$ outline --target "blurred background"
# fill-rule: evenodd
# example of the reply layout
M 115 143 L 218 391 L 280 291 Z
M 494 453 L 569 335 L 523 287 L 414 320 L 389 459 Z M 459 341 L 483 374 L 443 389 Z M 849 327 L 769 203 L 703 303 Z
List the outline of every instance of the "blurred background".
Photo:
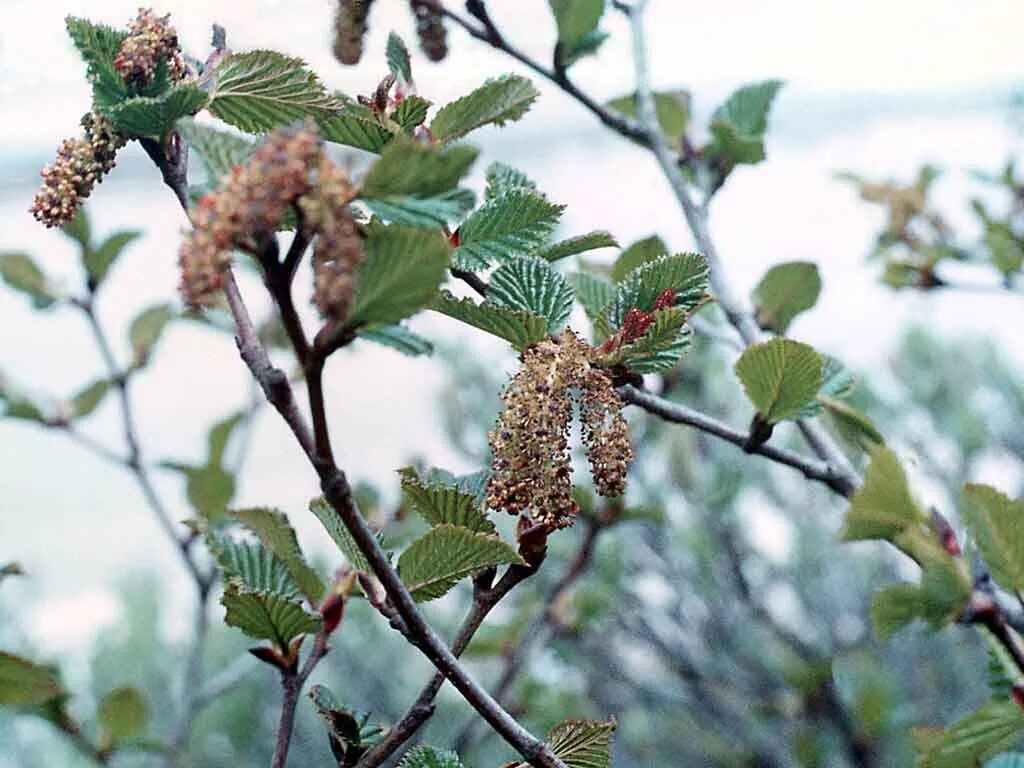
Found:
M 1017 331 L 1020 295 L 1010 290 L 895 292 L 880 282 L 881 266 L 867 259 L 885 218 L 836 173 L 910 183 L 925 163 L 943 169 L 928 198 L 965 242 L 980 236 L 969 200 L 999 198 L 970 172 L 997 172 L 1021 150 L 1020 116 L 1013 104 L 1024 86 L 1019 40 L 1024 8 L 1019 2 L 679 2 L 652 0 L 647 16 L 654 87 L 689 89 L 698 127 L 735 86 L 771 77 L 787 81 L 771 115 L 766 162 L 737 170 L 714 200 L 711 227 L 732 281 L 744 296 L 777 261 L 816 261 L 825 285 L 817 307 L 796 320 L 788 334 L 841 359 L 862 377 L 856 398 L 914 469 L 925 500 L 948 510 L 962 481 L 990 482 L 1014 494 L 1024 480 L 1024 338 Z M 631 414 L 638 454 L 629 501 L 648 510 L 601 532 L 587 572 L 560 597 L 542 645 L 529 649 L 509 699 L 538 731 L 569 714 L 618 718 L 617 765 L 901 765 L 910 762 L 909 725 L 947 722 L 982 699 L 986 686 L 984 650 L 973 632 L 956 628 L 932 635 L 913 629 L 882 645 L 873 639 L 866 611 L 873 589 L 911 570 L 877 546 L 837 544 L 841 504 L 791 473 L 694 433 Z M 0 562 L 20 561 L 27 575 L 0 586 L 0 646 L 59 662 L 87 724 L 97 695 L 127 681 L 143 686 L 155 713 L 172 704 L 176 666 L 190 631 L 191 583 L 129 476 L 57 433 L 22 421 L 0 420 Z M 399 504 L 394 470 L 412 460 L 462 473 L 487 465 L 485 434 L 514 356 L 428 312 L 412 328 L 436 343 L 435 357 L 412 358 L 361 343 L 334 357 L 325 382 L 339 463 L 385 508 Z M 38 225 L 27 213 L 39 176 L 63 137 L 73 134 L 89 97 L 81 62 L 63 32 L 68 13 L 118 26 L 135 16 L 136 2 L 0 1 L 0 222 L 0 252 L 25 252 L 72 291 L 81 283 L 73 242 Z M 487 162 L 500 161 L 524 170 L 551 199 L 567 205 L 563 234 L 606 228 L 624 245 L 656 233 L 675 251 L 693 248 L 681 216 L 651 156 L 609 132 L 555 87 L 535 79 L 542 97 L 522 122 L 476 133 L 478 190 Z M 144 455 L 150 461 L 202 462 L 209 426 L 251 402 L 251 384 L 230 336 L 184 320 L 173 324 L 133 388 Z M 332 4 L 324 0 L 225 2 L 165 1 L 186 51 L 203 58 L 213 21 L 224 25 L 232 49 L 272 48 L 305 58 L 329 86 L 353 95 L 370 92 L 386 71 L 383 54 L 388 31 L 416 40 L 405 2 L 376 0 L 362 64 L 344 69 L 330 54 Z M 98 237 L 123 228 L 143 229 L 105 285 L 97 312 L 128 361 L 124 330 L 141 308 L 176 297 L 176 253 L 185 217 L 138 146 L 131 145 L 86 205 Z M 37 313 L 18 293 L 0 291 L 0 373 L 22 389 L 60 401 L 103 372 L 82 317 L 68 309 Z M 428 666 L 376 617 L 356 606 L 319 676 L 346 702 L 386 722 L 400 716 L 428 675 Z M 317 482 L 274 413 L 261 412 L 230 449 L 238 485 L 234 505 L 276 505 L 290 514 L 306 550 L 332 565 L 334 548 L 305 508 Z M 187 764 L 219 766 L 266 763 L 279 701 L 275 679 L 260 668 L 199 717 Z M 472 649 L 473 672 L 493 682 L 587 532 L 581 525 L 557 537 L 544 572 L 504 606 Z M 752 414 L 731 371 L 733 350 L 701 340 L 673 375 L 669 395 L 742 427 Z M 452 28 L 448 60 L 434 65 L 413 51 L 419 93 L 443 104 L 493 75 L 524 68 Z M 575 81 L 602 102 L 633 88 L 628 32 L 617 14 L 607 15 L 608 43 L 573 69 Z M 75 752 L 44 724 L 0 716 L 0 766 L 78 765 Z M 546 1 L 490 2 L 506 38 L 546 63 L 556 33 Z M 310 709 L 301 711 L 292 764 L 330 764 L 326 740 Z M 471 720 L 467 707 L 448 694 L 428 730 L 426 740 L 448 746 Z M 206 664 L 211 673 L 244 656 L 243 635 L 221 626 L 219 605 Z M 155 470 L 157 489 L 178 520 L 191 515 L 179 473 Z M 112 397 L 87 422 L 88 434 L 117 446 L 121 423 Z M 509 757 L 497 740 L 465 732 L 470 764 L 495 765 Z M 428 610 L 441 627 L 454 626 L 467 599 L 458 592 Z M 251 275 L 243 285 L 257 312 L 266 312 Z M 118 765 L 148 765 L 156 757 L 119 757 Z M 350 162 L 356 170 L 368 160 L 353 149 Z

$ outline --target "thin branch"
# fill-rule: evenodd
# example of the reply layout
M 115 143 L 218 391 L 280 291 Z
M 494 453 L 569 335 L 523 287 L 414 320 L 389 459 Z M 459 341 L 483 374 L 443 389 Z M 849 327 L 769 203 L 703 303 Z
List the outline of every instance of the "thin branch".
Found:
M 291 669 L 283 671 L 281 680 L 283 693 L 282 707 L 271 764 L 271 768 L 284 768 L 286 763 L 291 741 L 298 699 L 306 682 L 314 669 L 329 650 L 326 634 L 322 631 L 316 634 L 313 648 L 300 670 Z

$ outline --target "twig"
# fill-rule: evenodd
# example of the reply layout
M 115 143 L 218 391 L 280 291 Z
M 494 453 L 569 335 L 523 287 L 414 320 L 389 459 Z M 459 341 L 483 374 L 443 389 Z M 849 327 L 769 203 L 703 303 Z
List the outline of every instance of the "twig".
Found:
M 286 763 L 291 741 L 298 699 L 307 680 L 319 662 L 328 653 L 327 636 L 322 631 L 316 634 L 313 648 L 300 670 L 291 669 L 283 671 L 281 680 L 283 692 L 282 708 L 275 743 L 275 749 L 272 757 L 271 768 L 284 768 Z

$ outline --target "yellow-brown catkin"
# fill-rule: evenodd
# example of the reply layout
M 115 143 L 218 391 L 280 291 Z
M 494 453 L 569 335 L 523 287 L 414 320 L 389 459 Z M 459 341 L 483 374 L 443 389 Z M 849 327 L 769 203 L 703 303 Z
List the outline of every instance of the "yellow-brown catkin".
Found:
M 448 50 L 445 27 L 442 13 L 432 4 L 418 0 L 410 0 L 410 6 L 416 21 L 417 32 L 421 49 L 428 59 L 435 62 L 441 61 L 447 56 Z
M 316 234 L 313 255 L 314 288 L 313 301 L 324 318 L 341 322 L 347 317 L 357 284 L 358 268 L 363 258 L 362 237 L 357 223 L 348 207 L 356 192 L 345 173 L 325 156 L 321 158 L 317 184 L 311 193 L 300 200 L 304 228 Z
M 140 8 L 114 60 L 114 67 L 126 83 L 140 88 L 152 81 L 160 62 L 165 61 L 170 79 L 176 82 L 185 78 L 187 71 L 179 46 L 176 30 L 169 23 L 169 15 L 157 17 L 151 9 Z
M 58 227 L 64 225 L 73 218 L 84 200 L 90 195 L 94 186 L 114 167 L 116 152 L 125 142 L 107 118 L 96 112 L 85 114 L 82 120 L 84 136 L 66 140 L 60 145 L 55 161 L 41 170 L 42 184 L 29 210 L 36 219 L 48 227 Z
M 633 455 L 621 410 L 621 404 L 607 375 L 590 364 L 591 348 L 570 330 L 566 330 L 560 342 L 545 340 L 524 351 L 522 365 L 502 395 L 506 406 L 495 429 L 488 435 L 493 455 L 492 474 L 488 486 L 488 505 L 515 514 L 526 513 L 536 522 L 552 530 L 571 525 L 579 508 L 572 496 L 572 478 L 568 439 L 573 410 L 572 392 L 579 392 L 584 441 L 599 493 L 618 496 L 624 490 L 626 471 Z
M 363 40 L 367 30 L 367 20 L 372 0 L 338 0 L 334 23 L 334 37 L 332 49 L 335 56 L 339 62 L 348 65 L 354 65 L 360 61 L 363 51 Z
M 205 194 L 191 214 L 193 229 L 185 238 L 179 256 L 181 271 L 181 293 L 190 306 L 208 306 L 223 284 L 224 273 L 231 262 L 232 251 L 236 245 L 255 241 L 274 232 L 289 207 L 308 191 L 310 173 L 321 153 L 318 137 L 313 129 L 280 129 L 272 133 L 244 164 L 235 167 L 220 183 L 216 191 Z

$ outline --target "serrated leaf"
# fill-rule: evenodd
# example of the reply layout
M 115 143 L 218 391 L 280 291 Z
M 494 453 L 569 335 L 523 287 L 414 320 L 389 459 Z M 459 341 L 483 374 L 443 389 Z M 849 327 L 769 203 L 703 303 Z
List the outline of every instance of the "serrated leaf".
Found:
M 422 481 L 411 466 L 398 470 L 401 480 L 401 486 L 406 498 L 416 511 L 432 526 L 449 524 L 476 532 L 495 533 L 494 525 L 484 512 L 474 495 L 463 491 L 453 485 Z
M 327 141 L 342 144 L 375 153 L 379 152 L 397 135 L 395 131 L 381 124 L 369 108 L 355 102 L 344 102 L 332 115 L 318 119 L 321 136 Z
M 149 720 L 149 712 L 145 698 L 137 688 L 126 686 L 112 690 L 100 702 L 98 716 L 105 740 L 115 743 L 141 736 L 146 730 Z
M 286 126 L 304 118 L 327 119 L 338 106 L 338 102 L 326 92 L 316 75 L 309 70 L 301 59 L 266 50 L 257 50 L 249 52 L 230 54 L 221 59 L 213 69 L 213 86 L 207 108 L 213 115 L 242 130 L 251 133 L 263 133 L 278 127 Z
M 405 97 L 395 108 L 392 118 L 406 133 L 410 134 L 425 121 L 431 102 L 421 96 L 411 95 Z
M 133 359 L 136 366 L 144 365 L 148 361 L 153 349 L 160 338 L 167 325 L 174 316 L 173 310 L 170 304 L 157 304 L 142 311 L 133 320 L 129 328 L 128 336 L 133 352 Z
M 360 266 L 353 307 L 345 325 L 352 328 L 369 324 L 390 324 L 398 322 L 431 304 L 437 294 L 438 288 L 445 277 L 451 254 L 451 246 L 440 232 L 415 229 L 396 225 L 373 228 L 364 243 L 364 259 Z
M 482 569 L 509 563 L 523 563 L 513 548 L 496 536 L 475 532 L 448 524 L 442 524 L 434 527 L 426 534 L 412 543 L 401 555 L 398 562 L 398 569 L 402 579 L 417 602 L 427 601 L 441 597 L 463 579 Z
M 64 691 L 57 672 L 53 667 L 37 664 L 14 654 L 0 651 L 0 706 L 30 706 L 42 704 L 62 695 Z
M 626 248 L 620 255 L 611 268 L 611 277 L 614 282 L 622 282 L 634 269 L 668 255 L 668 248 L 658 235 L 653 235 L 635 242 Z
M 773 339 L 766 342 L 748 347 L 735 364 L 735 371 L 740 380 L 749 399 L 765 421 L 772 423 L 797 416 L 801 410 L 814 399 L 822 384 L 823 361 L 820 355 L 809 345 L 787 339 Z
M 622 364 L 639 373 L 652 373 L 672 367 L 685 351 L 690 342 L 691 332 L 684 326 L 689 314 L 683 309 L 673 307 L 655 312 L 652 324 L 641 337 L 600 358 L 601 362 L 608 365 Z
M 487 303 L 478 304 L 470 299 L 458 299 L 443 289 L 429 308 L 508 341 L 517 349 L 521 350 L 544 339 L 548 334 L 546 318 L 523 311 L 514 310 Z
M 522 189 L 530 191 L 537 191 L 536 184 L 522 172 L 503 163 L 496 162 L 487 167 L 485 176 L 486 180 L 485 197 L 488 201 L 507 192 Z
M 907 528 L 925 519 L 924 514 L 911 495 L 904 470 L 895 454 L 887 448 L 878 448 L 871 453 L 870 461 L 864 475 L 864 482 L 851 499 L 842 536 L 847 541 L 870 539 L 892 540 Z
M 602 276 L 591 272 L 576 272 L 567 274 L 567 279 L 571 285 L 577 301 L 582 305 L 588 316 L 592 321 L 600 315 L 604 315 L 607 308 L 615 295 L 615 286 L 608 280 Z
M 917 768 L 972 768 L 1011 745 L 1024 726 L 1024 711 L 1012 700 L 990 701 L 949 728 L 932 742 L 926 751 L 918 757 L 916 764 Z
M 321 626 L 318 618 L 306 612 L 298 601 L 285 598 L 276 594 L 247 590 L 238 581 L 232 580 L 227 583 L 220 602 L 225 608 L 225 622 L 230 626 L 237 627 L 254 639 L 268 639 L 283 651 L 298 635 L 316 633 Z
M 90 284 L 94 289 L 101 284 L 110 268 L 126 247 L 141 236 L 142 232 L 138 230 L 124 230 L 112 234 L 94 249 L 90 247 L 83 249 L 82 255 L 83 263 L 89 277 Z
M 567 720 L 559 723 L 553 727 L 548 736 L 548 745 L 552 752 L 562 760 L 568 768 L 611 768 L 611 752 L 613 735 L 617 724 L 613 721 L 605 722 L 582 720 Z
M 618 286 L 607 313 L 608 321 L 614 329 L 620 328 L 624 318 L 630 307 L 651 312 L 656 299 L 663 290 L 671 288 L 677 294 L 673 306 L 690 311 L 698 305 L 704 296 L 708 286 L 708 267 L 703 255 L 684 253 L 659 258 L 630 271 L 625 279 Z
M 399 764 L 399 768 L 464 768 L 463 764 L 457 754 L 451 751 L 440 751 L 428 746 L 421 745 L 414 748 L 407 753 Z
M 1016 592 L 1024 592 L 1024 502 L 1013 499 L 992 487 L 979 484 L 966 484 L 963 489 L 962 495 L 964 520 L 971 535 L 997 583 L 1009 590 Z
M 125 32 L 102 25 L 94 24 L 85 19 L 69 16 L 65 20 L 68 33 L 87 66 L 87 78 L 92 87 L 94 104 L 102 110 L 118 103 L 129 96 L 128 88 L 114 67 L 113 62 L 126 36 Z
M 545 260 L 551 262 L 599 248 L 618 247 L 618 243 L 610 232 L 599 230 L 569 238 L 546 246 L 532 255 Z
M 488 124 L 502 126 L 508 122 L 518 120 L 530 107 L 539 94 L 529 80 L 517 75 L 505 75 L 486 82 L 469 94 L 442 107 L 435 116 L 430 125 L 431 134 L 435 141 L 443 143 L 463 136 L 471 131 Z
M 873 597 L 871 607 L 871 616 L 876 635 L 883 641 L 887 640 L 896 632 L 914 620 L 921 617 L 922 612 L 920 587 L 907 583 L 901 583 L 888 586 L 877 591 Z
M 232 510 L 232 516 L 241 521 L 247 528 L 255 533 L 260 540 L 286 567 L 298 588 L 312 605 L 317 605 L 325 593 L 326 587 L 318 574 L 308 565 L 297 540 L 296 534 L 285 514 L 279 510 L 263 507 Z
M 133 97 L 108 108 L 107 114 L 120 132 L 129 137 L 145 137 L 162 138 L 173 128 L 177 120 L 193 115 L 205 107 L 210 96 L 194 84 L 185 82 L 174 86 L 167 92 L 155 97 Z
M 388 222 L 424 229 L 439 229 L 460 218 L 473 208 L 475 197 L 471 190 L 461 188 L 429 197 L 393 196 L 385 199 L 364 197 L 362 201 L 372 214 Z
M 45 275 L 30 257 L 23 253 L 2 253 L 0 257 L 0 277 L 12 288 L 32 298 L 33 304 L 37 309 L 44 309 L 53 305 L 57 297 L 55 291 L 51 288 Z
M 529 257 L 519 259 L 503 264 L 491 276 L 486 302 L 494 305 L 521 310 L 547 318 L 548 332 L 557 332 L 564 328 L 571 314 L 574 299 L 572 290 L 564 277 L 553 269 L 548 262 L 538 258 Z
M 301 591 L 286 563 L 261 543 L 231 539 L 226 533 L 213 530 L 206 532 L 206 542 L 208 547 L 224 574 L 226 580 L 235 579 L 247 590 L 264 592 L 290 599 L 299 599 L 302 595 Z
M 798 315 L 814 306 L 820 294 L 821 288 L 821 280 L 816 263 L 795 261 L 776 265 L 768 270 L 753 291 L 752 298 L 757 314 L 757 320 L 760 326 L 780 334 L 784 334 L 792 320 Z
M 340 516 L 327 500 L 323 497 L 312 499 L 309 505 L 310 510 L 321 522 L 351 566 L 354 570 L 370 573 L 372 570 L 366 558 L 352 537 Z
M 378 327 L 360 329 L 358 336 L 371 342 L 392 348 L 407 356 L 432 355 L 434 348 L 432 342 L 414 333 L 401 325 L 390 325 Z
M 769 80 L 744 86 L 734 91 L 726 101 L 716 109 L 711 118 L 712 152 L 724 157 L 732 164 L 761 162 L 764 158 L 763 138 L 767 127 L 767 119 L 773 101 L 783 82 L 776 80 Z
M 825 406 L 826 401 L 834 404 L 850 394 L 856 385 L 856 378 L 850 370 L 838 359 L 828 355 L 822 354 L 822 383 L 814 399 L 801 409 L 795 418 L 807 418 L 815 416 L 821 413 Z
M 467 218 L 458 231 L 459 243 L 453 258 L 453 264 L 460 269 L 479 271 L 485 269 L 493 262 L 500 262 L 531 253 L 544 245 L 554 229 L 565 207 L 552 203 L 539 194 L 522 187 L 494 196 Z
M 75 394 L 70 400 L 71 418 L 83 418 L 91 414 L 100 404 L 110 389 L 112 383 L 104 378 L 88 385 Z
M 463 145 L 442 148 L 425 144 L 406 138 L 397 138 L 385 148 L 364 179 L 360 189 L 361 195 L 374 198 L 385 198 L 391 195 L 416 195 L 431 196 L 452 190 L 469 171 L 478 154 L 475 148 Z
M 690 98 L 689 93 L 682 91 L 653 92 L 658 122 L 662 133 L 670 146 L 677 146 L 689 127 L 691 117 L 690 112 Z M 609 107 L 634 119 L 638 118 L 638 110 L 635 95 L 626 95 L 608 102 Z
M 216 181 L 231 172 L 233 167 L 244 162 L 255 149 L 255 144 L 241 136 L 187 119 L 182 119 L 177 125 L 177 129 L 193 153 L 200 158 L 210 181 Z
M 412 73 L 409 52 L 403 40 L 395 32 L 390 32 L 386 43 L 386 58 L 389 70 L 396 78 L 407 83 L 412 83 Z

